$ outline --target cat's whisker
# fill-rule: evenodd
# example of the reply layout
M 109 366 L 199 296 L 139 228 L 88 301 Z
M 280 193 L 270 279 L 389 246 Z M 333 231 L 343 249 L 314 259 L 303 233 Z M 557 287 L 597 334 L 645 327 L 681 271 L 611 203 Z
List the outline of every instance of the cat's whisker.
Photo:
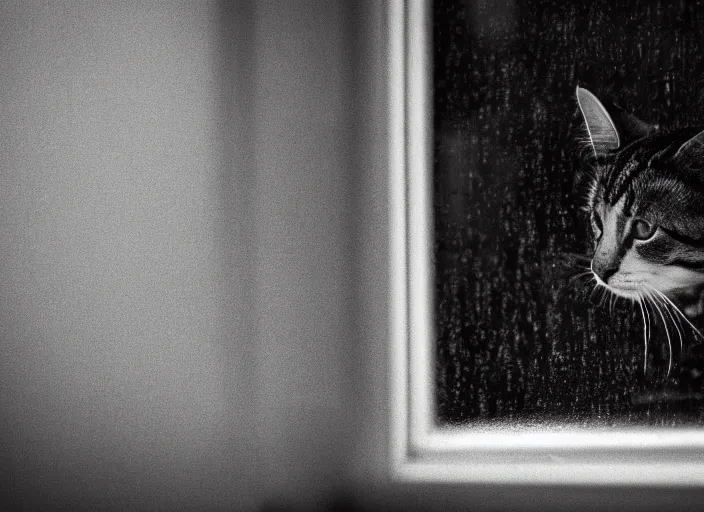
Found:
M 659 303 L 655 300 L 653 295 L 649 295 L 651 299 L 651 302 L 655 309 L 658 313 L 663 322 L 663 327 L 664 325 L 667 340 L 669 349 L 669 358 L 667 376 L 669 377 L 672 365 L 672 347 L 670 334 L 665 316 L 662 312 Z
M 577 281 L 586 277 L 590 277 L 593 279 L 592 273 L 590 270 L 586 270 L 588 271 L 581 272 L 572 276 L 569 278 L 569 282 L 573 282 Z
M 613 316 L 614 309 L 618 301 L 619 297 L 615 294 L 611 294 L 610 305 L 610 315 Z
M 648 337 L 646 345 L 645 355 L 646 365 L 647 365 L 648 349 L 652 335 L 652 322 L 655 320 L 651 320 L 651 314 L 649 306 L 649 303 L 651 300 L 647 293 L 644 296 L 644 300 L 643 304 L 648 326 Z M 653 316 L 655 315 L 653 312 Z
M 600 301 L 598 305 L 601 308 L 608 299 L 609 295 L 608 290 L 604 287 L 600 287 L 602 293 Z
M 680 353 L 680 357 L 683 352 L 684 339 L 685 339 L 684 327 L 678 315 L 676 314 L 676 308 L 673 304 L 668 301 L 664 301 L 667 306 L 668 313 L 673 317 L 673 323 L 675 323 L 678 329 L 680 340 L 680 347 L 679 345 Z M 662 298 L 665 298 L 664 294 Z M 675 312 L 673 313 L 674 308 Z
M 692 323 L 684 314 L 668 297 L 658 290 L 653 287 L 650 287 L 654 290 L 660 295 L 661 295 L 666 302 L 671 305 L 671 306 L 678 315 L 681 318 L 687 323 L 697 336 L 704 341 L 704 336 Z
M 643 371 L 646 374 L 647 366 L 647 358 L 648 336 L 648 326 L 646 322 L 646 318 L 643 305 L 643 296 L 639 293 L 637 298 L 637 302 L 639 306 L 641 313 L 643 321 L 644 352 Z
M 612 308 L 613 298 L 613 294 L 608 294 L 606 297 L 606 307 L 609 312 L 609 316 L 613 316 Z
M 593 298 L 596 293 L 604 293 L 604 289 L 600 286 L 598 282 L 597 282 L 592 289 L 589 296 L 589 300 L 593 302 Z M 602 297 L 603 299 L 603 294 Z
M 646 314 L 648 327 L 648 345 L 650 341 L 650 340 L 652 336 L 652 326 L 651 322 L 650 309 L 649 311 L 647 300 L 644 303 L 644 309 Z
M 674 318 L 677 323 L 680 327 L 684 329 L 680 316 L 678 307 L 671 301 L 668 297 L 658 290 L 656 290 L 657 294 L 659 295 L 661 299 L 667 306 L 669 311 L 674 311 Z
M 663 301 L 662 298 L 664 295 L 656 289 L 654 289 L 656 293 L 659 298 L 660 302 L 663 306 L 663 308 L 673 322 L 673 325 L 677 331 L 679 336 L 680 346 L 680 354 L 682 353 L 683 343 L 683 337 L 681 329 L 681 324 L 677 318 L 671 313 L 668 302 Z
M 576 253 L 562 252 L 561 254 L 560 252 L 561 260 L 560 264 L 566 269 L 569 269 L 579 271 L 586 271 L 591 269 L 589 264 L 591 260 L 588 256 Z
M 597 292 L 598 288 L 598 284 L 595 284 L 590 293 L 588 299 L 590 301 L 592 301 L 592 299 L 595 293 Z
M 566 251 L 560 251 L 561 256 L 569 257 L 577 260 L 581 260 L 587 262 L 591 260 L 591 257 L 587 255 L 581 253 Z

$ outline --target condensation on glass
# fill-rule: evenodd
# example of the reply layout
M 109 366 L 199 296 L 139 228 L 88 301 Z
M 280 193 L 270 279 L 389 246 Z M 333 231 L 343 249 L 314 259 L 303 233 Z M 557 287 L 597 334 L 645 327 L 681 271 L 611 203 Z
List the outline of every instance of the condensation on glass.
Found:
M 674 400 L 662 393 L 673 376 L 666 373 L 668 346 L 656 328 L 645 359 L 643 324 L 638 308 L 624 300 L 615 302 L 594 292 L 578 255 L 590 254 L 579 173 L 585 135 L 574 95 L 578 84 L 651 122 L 673 127 L 698 124 L 704 101 L 704 10 L 697 3 L 649 1 L 630 10 L 608 1 L 582 3 L 528 0 L 467 1 L 437 0 L 432 5 L 434 143 L 433 204 L 435 239 L 436 408 L 440 424 L 474 424 L 509 419 L 525 424 L 632 425 L 668 426 L 700 424 L 704 418 L 698 397 Z M 697 342 L 690 330 L 683 338 L 689 347 Z

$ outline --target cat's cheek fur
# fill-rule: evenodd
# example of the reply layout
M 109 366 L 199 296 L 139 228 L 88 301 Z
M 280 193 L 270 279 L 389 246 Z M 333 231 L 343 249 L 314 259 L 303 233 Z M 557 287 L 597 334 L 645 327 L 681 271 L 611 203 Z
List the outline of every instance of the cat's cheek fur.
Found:
M 622 297 L 637 298 L 639 293 L 649 294 L 651 287 L 672 298 L 686 290 L 695 290 L 704 286 L 704 274 L 690 269 L 673 265 L 665 265 L 652 262 L 642 258 L 637 251 L 630 250 L 623 258 L 620 264 L 619 269 L 609 280 L 608 287 L 612 292 Z
M 691 289 L 695 289 L 704 285 L 704 274 L 685 268 L 671 265 L 661 267 L 661 271 L 657 274 L 653 284 L 658 290 L 666 294 L 666 295 L 676 293 L 682 290 Z

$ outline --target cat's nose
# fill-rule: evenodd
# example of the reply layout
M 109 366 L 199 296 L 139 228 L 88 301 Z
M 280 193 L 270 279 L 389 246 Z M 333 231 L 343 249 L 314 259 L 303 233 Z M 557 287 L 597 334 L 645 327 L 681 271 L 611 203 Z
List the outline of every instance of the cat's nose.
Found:
M 594 272 L 601 278 L 603 282 L 608 284 L 609 278 L 615 274 L 618 270 L 618 266 L 600 267 L 602 266 L 594 265 Z

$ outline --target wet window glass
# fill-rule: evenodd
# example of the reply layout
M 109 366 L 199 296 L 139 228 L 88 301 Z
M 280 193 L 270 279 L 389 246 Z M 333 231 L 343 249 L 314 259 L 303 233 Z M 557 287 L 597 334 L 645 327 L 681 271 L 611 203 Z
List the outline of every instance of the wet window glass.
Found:
M 694 2 L 575 2 L 524 0 L 438 0 L 433 3 L 434 196 L 436 325 L 436 404 L 440 424 L 471 424 L 509 420 L 523 424 L 628 425 L 672 426 L 700 424 L 704 418 L 701 386 L 704 373 L 701 312 L 684 313 L 662 299 L 646 304 L 615 296 L 597 285 L 590 268 L 595 236 L 594 219 L 585 209 L 591 160 L 588 134 L 574 90 L 582 86 L 612 108 L 618 108 L 664 130 L 701 124 L 704 86 L 704 6 Z M 656 229 L 648 224 L 635 224 L 633 229 L 644 241 Z

